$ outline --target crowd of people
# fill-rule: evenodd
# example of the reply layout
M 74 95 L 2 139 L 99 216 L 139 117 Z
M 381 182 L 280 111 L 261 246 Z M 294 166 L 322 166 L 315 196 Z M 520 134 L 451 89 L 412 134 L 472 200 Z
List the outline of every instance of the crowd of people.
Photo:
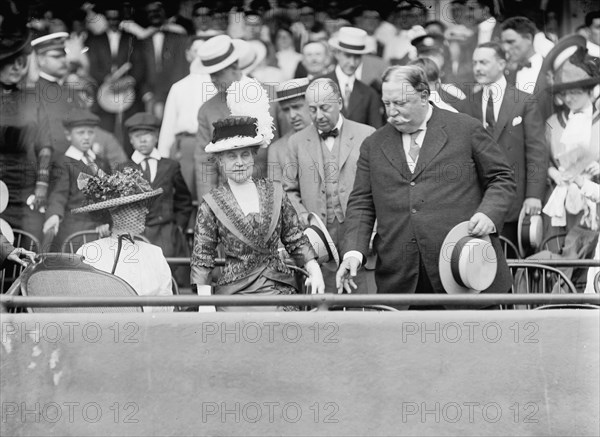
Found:
M 164 274 L 164 257 L 190 257 L 191 278 L 176 278 L 200 293 L 235 294 L 292 294 L 298 285 L 286 262 L 305 267 L 313 291 L 376 293 L 507 292 L 512 284 L 500 237 L 518 249 L 514 256 L 528 256 L 539 250 L 542 238 L 565 233 L 562 256 L 568 259 L 600 257 L 598 242 L 600 153 L 600 10 L 586 11 L 583 25 L 561 36 L 549 10 L 513 10 L 490 0 L 450 0 L 447 16 L 417 0 L 354 5 L 330 2 L 252 0 L 239 5 L 220 0 L 81 3 L 66 12 L 53 2 L 32 3 L 1 0 L 0 83 L 3 87 L 0 126 L 0 178 L 7 186 L 7 206 L 0 215 L 7 224 L 37 237 L 41 251 L 61 251 L 70 234 L 91 229 L 103 236 L 107 257 L 97 267 L 114 273 L 122 246 L 133 245 L 147 254 Z M 140 294 L 166 294 L 170 284 L 166 275 L 140 283 L 139 272 L 123 267 Z M 582 292 L 591 290 L 595 269 L 571 276 Z M 118 212 L 127 204 L 138 205 L 136 219 L 124 227 Z M 2 259 L 18 260 L 21 253 L 2 239 Z M 92 207 L 120 197 L 131 200 L 115 206 Z M 212 275 L 217 257 L 226 258 L 218 277 Z M 463 262 L 489 252 L 484 264 Z M 125 235 L 142 235 L 148 243 L 119 238 Z M 447 257 L 443 255 L 451 235 L 456 238 Z M 111 247 L 119 244 L 114 266 Z M 118 190 L 114 182 L 137 189 Z

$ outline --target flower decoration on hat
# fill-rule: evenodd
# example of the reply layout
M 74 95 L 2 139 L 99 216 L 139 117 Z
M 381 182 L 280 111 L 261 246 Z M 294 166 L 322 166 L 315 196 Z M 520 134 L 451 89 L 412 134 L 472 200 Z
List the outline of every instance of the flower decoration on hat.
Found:
M 240 81 L 233 83 L 227 90 L 227 104 L 233 116 L 253 117 L 256 119 L 257 135 L 263 136 L 262 146 L 265 147 L 269 145 L 274 137 L 274 121 L 269 111 L 270 106 L 268 93 L 256 79 L 247 77 L 243 77 Z
M 72 213 L 80 213 L 112 208 L 145 200 L 159 195 L 163 192 L 162 188 L 154 190 L 143 176 L 140 170 L 128 167 L 121 171 L 117 171 L 110 175 L 92 176 L 82 173 L 79 176 L 77 182 L 78 188 L 85 194 L 86 200 L 86 205 L 80 208 L 74 209 Z

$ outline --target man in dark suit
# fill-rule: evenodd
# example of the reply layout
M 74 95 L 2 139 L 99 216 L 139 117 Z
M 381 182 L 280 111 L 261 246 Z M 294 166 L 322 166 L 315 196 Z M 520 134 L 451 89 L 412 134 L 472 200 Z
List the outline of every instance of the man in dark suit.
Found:
M 163 188 L 163 193 L 151 201 L 146 219 L 146 227 L 144 234 L 152 243 L 162 248 L 164 257 L 181 256 L 187 256 L 184 250 L 185 242 L 182 231 L 186 229 L 193 209 L 191 201 L 191 195 L 182 175 L 179 162 L 171 159 L 162 157 L 156 148 L 160 124 L 160 120 L 151 113 L 138 113 L 126 120 L 125 125 L 128 131 L 131 143 L 135 149 L 130 162 L 123 165 L 141 170 L 153 189 Z
M 105 6 L 103 10 L 107 21 L 108 27 L 105 32 L 97 35 L 91 34 L 87 37 L 85 45 L 89 48 L 87 53 L 90 67 L 90 74 L 100 87 L 117 69 L 127 63 L 131 64 L 130 70 L 125 74 L 135 79 L 134 93 L 131 92 L 131 88 L 120 87 L 118 89 L 123 91 L 125 102 L 130 108 L 124 112 L 122 121 L 142 109 L 140 105 L 141 101 L 140 86 L 144 79 L 144 61 L 139 50 L 136 36 L 119 29 L 122 19 L 122 6 L 115 2 L 111 2 Z M 115 126 L 116 114 L 105 111 L 95 102 L 92 111 L 101 117 L 100 127 L 111 132 L 121 131 L 122 126 Z M 117 134 L 119 141 L 124 139 Z
M 353 279 L 367 254 L 373 223 L 379 221 L 373 245 L 378 257 L 375 274 L 378 293 L 444 293 L 438 269 L 441 246 L 448 232 L 459 223 L 469 220 L 469 232 L 474 238 L 489 235 L 498 259 L 497 274 L 487 292 L 507 292 L 511 285 L 511 276 L 497 236 L 515 197 L 515 185 L 505 153 L 478 122 L 469 116 L 451 113 L 432 106 L 428 101 L 429 89 L 425 72 L 417 66 L 399 66 L 388 69 L 382 79 L 383 102 L 388 116 L 388 123 L 366 139 L 361 146 L 354 186 L 348 203 L 342 248 L 344 259 L 337 273 L 337 286 L 351 292 L 355 285 Z
M 520 211 L 523 207 L 526 215 L 540 215 L 545 194 L 549 150 L 545 142 L 544 122 L 531 95 L 517 89 L 512 85 L 508 84 L 503 74 L 506 67 L 505 53 L 500 44 L 495 42 L 480 44 L 473 53 L 473 68 L 476 81 L 482 85 L 482 89 L 464 101 L 462 111 L 472 116 L 481 122 L 493 138 L 506 152 L 517 186 L 517 196 L 507 215 L 502 234 L 517 245 L 517 223 Z
M 342 114 L 350 120 L 377 128 L 383 124 L 381 100 L 377 92 L 369 86 L 356 78 L 356 70 L 361 65 L 363 54 L 368 53 L 369 49 L 366 46 L 367 33 L 361 29 L 349 27 L 342 27 L 336 36 L 331 39 L 329 43 L 333 49 L 334 56 L 337 62 L 336 70 L 322 77 L 334 80 L 337 84 L 342 94 L 343 104 Z
M 173 32 L 174 27 L 168 25 L 163 1 L 151 1 L 145 7 L 152 34 L 139 42 L 141 51 L 144 61 L 145 77 L 144 82 L 141 86 L 142 97 L 147 109 L 159 118 L 162 118 L 165 103 L 170 87 L 189 73 L 189 65 L 185 56 L 185 50 L 187 46 L 187 35 Z

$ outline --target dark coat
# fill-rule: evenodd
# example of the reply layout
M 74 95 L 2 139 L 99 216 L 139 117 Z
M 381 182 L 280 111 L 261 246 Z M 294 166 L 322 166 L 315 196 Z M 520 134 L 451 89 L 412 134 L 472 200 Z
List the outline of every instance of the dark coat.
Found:
M 359 80 L 355 80 L 350 99 L 349 108 L 342 108 L 342 114 L 350 120 L 377 128 L 381 127 L 383 123 L 383 107 L 380 97 L 374 89 Z M 333 80 L 340 86 L 335 71 L 323 76 Z M 344 90 L 340 90 L 342 94 Z
M 185 56 L 185 51 L 187 40 L 187 36 L 169 32 L 165 32 L 162 50 L 162 69 L 157 71 L 157 64 L 155 58 L 152 37 L 149 37 L 139 42 L 142 58 L 143 56 L 145 75 L 144 82 L 141 86 L 142 95 L 148 92 L 154 93 L 154 99 L 158 102 L 165 102 L 170 88 L 173 84 L 189 74 L 189 65 Z
M 92 230 L 99 225 L 109 222 L 109 217 L 106 211 L 80 214 L 72 214 L 70 210 L 83 206 L 85 201 L 85 194 L 78 188 L 77 181 L 80 173 L 92 174 L 89 168 L 81 161 L 63 155 L 55 160 L 52 167 L 48 205 L 46 212 L 46 219 L 56 214 L 62 219 L 58 233 L 54 239 L 53 251 L 59 250 L 64 239 L 73 233 L 85 230 Z M 96 165 L 106 173 L 110 172 L 108 163 L 97 157 Z
M 549 153 L 549 149 L 545 141 L 544 121 L 541 116 L 531 95 L 516 89 L 513 85 L 507 85 L 496 123 L 491 133 L 494 140 L 502 146 L 507 155 L 517 186 L 517 193 L 516 198 L 506 218 L 507 223 L 517 221 L 524 199 L 531 197 L 543 201 L 545 197 Z M 462 111 L 470 115 L 483 124 L 482 99 L 482 90 L 463 101 Z
M 402 144 L 402 134 L 388 123 L 366 139 L 361 147 L 354 187 L 349 199 L 344 226 L 345 239 L 342 245 L 342 254 L 356 249 L 366 257 L 372 229 L 376 218 L 378 223 L 374 246 L 378 256 L 375 274 L 378 293 L 414 293 L 417 285 L 421 257 L 434 290 L 439 293 L 444 292 L 439 275 L 439 255 L 442 243 L 448 232 L 458 223 L 469 220 L 474 213 L 481 212 L 490 218 L 500 233 L 507 212 L 514 201 L 515 185 L 505 153 L 492 139 L 479 122 L 468 116 L 449 112 L 434 107 L 414 174 L 409 170 Z M 490 236 L 498 258 L 498 272 L 494 282 L 485 292 L 505 292 L 510 288 L 511 278 L 497 235 Z

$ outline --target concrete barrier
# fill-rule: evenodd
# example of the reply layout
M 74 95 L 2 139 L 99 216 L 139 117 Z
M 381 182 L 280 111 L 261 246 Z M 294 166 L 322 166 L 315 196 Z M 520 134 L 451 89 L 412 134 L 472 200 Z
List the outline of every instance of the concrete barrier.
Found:
M 553 310 L 549 311 L 484 311 L 373 313 L 352 312 L 200 314 L 196 313 L 111 315 L 61 314 L 2 314 L 1 319 L 0 377 L 1 391 L 1 436 L 64 436 L 221 435 L 225 436 L 422 435 L 517 435 L 522 436 L 599 435 L 599 319 L 597 310 Z

